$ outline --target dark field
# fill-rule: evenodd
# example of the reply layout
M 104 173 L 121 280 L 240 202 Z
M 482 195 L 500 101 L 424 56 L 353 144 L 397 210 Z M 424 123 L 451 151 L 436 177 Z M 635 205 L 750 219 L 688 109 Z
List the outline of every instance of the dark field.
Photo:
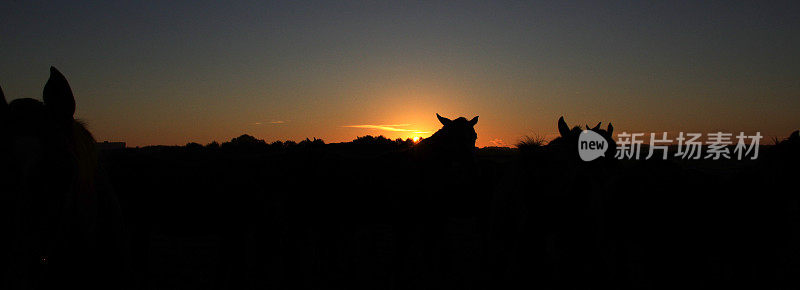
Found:
M 763 147 L 758 161 L 637 161 L 599 160 L 587 163 L 547 147 L 477 149 L 473 162 L 465 164 L 436 164 L 419 161 L 404 153 L 409 143 L 325 144 L 317 141 L 298 144 L 225 144 L 217 146 L 152 147 L 103 151 L 100 162 L 118 197 L 130 242 L 130 284 L 136 288 L 410 289 L 483 289 L 492 288 L 597 289 L 703 287 L 796 288 L 795 278 L 800 274 L 800 210 L 796 188 L 798 143 L 786 141 L 780 145 Z

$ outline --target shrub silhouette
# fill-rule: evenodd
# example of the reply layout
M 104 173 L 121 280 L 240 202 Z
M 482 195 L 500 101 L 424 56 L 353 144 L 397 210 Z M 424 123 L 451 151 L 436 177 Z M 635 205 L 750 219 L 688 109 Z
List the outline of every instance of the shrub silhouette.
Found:
M 212 141 L 206 145 L 206 148 L 213 149 L 218 149 L 220 148 L 220 144 L 216 141 Z
M 523 151 L 529 151 L 539 149 L 547 143 L 544 137 L 536 135 L 538 136 L 526 136 L 516 144 L 517 148 Z
M 232 149 L 250 151 L 255 150 L 262 149 L 266 148 L 266 143 L 263 139 L 258 139 L 250 135 L 244 134 L 240 136 L 232 139 L 231 140 L 220 145 L 224 149 Z
M 321 139 L 313 138 L 313 140 L 307 138 L 296 145 L 300 146 L 298 147 L 311 148 L 320 148 L 325 145 L 324 141 Z

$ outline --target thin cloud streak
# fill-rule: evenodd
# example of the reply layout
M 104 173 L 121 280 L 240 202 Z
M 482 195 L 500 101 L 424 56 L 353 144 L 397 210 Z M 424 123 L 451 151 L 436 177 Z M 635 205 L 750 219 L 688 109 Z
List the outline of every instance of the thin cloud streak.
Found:
M 284 124 L 287 122 L 285 121 L 280 120 L 278 121 L 273 121 L 265 123 L 260 122 L 256 122 L 252 124 L 254 125 L 271 124 Z
M 417 134 L 425 134 L 430 132 L 419 131 L 411 129 L 397 128 L 398 127 L 410 126 L 410 124 L 400 124 L 378 125 L 365 124 L 363 125 L 346 125 L 342 127 L 353 128 L 374 129 L 395 132 L 411 132 Z

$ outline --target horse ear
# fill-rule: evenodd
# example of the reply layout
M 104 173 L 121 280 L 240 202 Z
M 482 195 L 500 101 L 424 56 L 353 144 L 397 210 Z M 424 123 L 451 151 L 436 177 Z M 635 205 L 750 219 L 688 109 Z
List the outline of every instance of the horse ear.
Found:
M 607 131 L 609 135 L 612 135 L 613 133 L 613 129 L 614 129 L 611 123 L 609 123 L 607 127 Z
M 566 123 L 565 122 L 563 116 L 561 116 L 558 121 L 558 128 L 559 132 L 562 137 L 566 137 L 569 136 L 570 130 L 570 129 Z
M 469 121 L 469 123 L 471 126 L 475 126 L 477 124 L 478 120 L 478 116 L 475 116 L 474 118 Z
M 0 115 L 4 115 L 4 114 L 7 109 L 8 105 L 5 98 L 4 94 L 1 87 L 0 88 Z
M 449 119 L 441 116 L 437 113 L 436 115 L 438 119 L 442 125 L 447 125 L 451 123 L 453 121 Z
M 599 130 L 601 123 L 600 121 L 592 130 Z
M 3 121 L 7 118 L 8 113 L 8 105 L 1 87 L 0 90 L 0 125 L 1 127 Z
M 46 107 L 50 113 L 54 115 L 58 119 L 72 119 L 76 105 L 72 91 L 66 79 L 62 73 L 58 71 L 55 67 L 50 67 L 50 77 L 43 89 L 43 100 Z

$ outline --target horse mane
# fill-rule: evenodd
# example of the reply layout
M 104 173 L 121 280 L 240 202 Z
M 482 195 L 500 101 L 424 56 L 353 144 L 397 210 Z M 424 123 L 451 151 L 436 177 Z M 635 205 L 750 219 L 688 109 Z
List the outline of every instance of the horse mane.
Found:
M 96 210 L 97 202 L 96 182 L 98 166 L 98 158 L 95 139 L 87 127 L 85 122 L 81 120 L 74 120 L 70 137 L 67 145 L 70 153 L 76 164 L 76 172 L 74 181 L 74 192 L 79 212 L 84 213 L 85 217 L 90 225 L 94 224 L 94 218 L 97 214 Z

